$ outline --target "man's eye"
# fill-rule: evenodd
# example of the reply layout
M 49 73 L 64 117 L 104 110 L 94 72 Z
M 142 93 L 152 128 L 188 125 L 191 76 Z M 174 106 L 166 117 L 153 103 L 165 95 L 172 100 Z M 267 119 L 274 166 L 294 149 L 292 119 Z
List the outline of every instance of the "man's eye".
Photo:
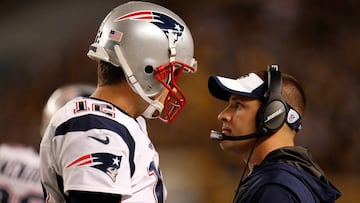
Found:
M 236 103 L 235 106 L 237 109 L 242 108 L 242 104 L 240 103 Z

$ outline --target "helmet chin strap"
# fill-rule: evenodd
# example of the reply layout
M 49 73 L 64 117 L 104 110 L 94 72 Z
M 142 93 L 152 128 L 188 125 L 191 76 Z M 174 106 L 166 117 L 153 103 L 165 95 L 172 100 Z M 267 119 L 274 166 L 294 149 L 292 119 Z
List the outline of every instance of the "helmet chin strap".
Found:
M 157 100 L 161 97 L 159 96 L 156 100 L 152 100 L 152 102 L 146 109 L 142 114 L 145 118 L 152 119 L 160 118 L 159 117 L 164 107 L 164 105 L 160 102 Z
M 164 107 L 164 106 L 159 100 L 160 96 L 154 100 L 153 100 L 146 96 L 138 81 L 135 77 L 126 60 L 123 54 L 119 45 L 115 45 L 114 48 L 116 54 L 119 61 L 132 88 L 134 88 L 136 91 L 149 105 L 145 111 L 141 114 L 146 118 L 151 119 L 155 119 L 159 117 Z

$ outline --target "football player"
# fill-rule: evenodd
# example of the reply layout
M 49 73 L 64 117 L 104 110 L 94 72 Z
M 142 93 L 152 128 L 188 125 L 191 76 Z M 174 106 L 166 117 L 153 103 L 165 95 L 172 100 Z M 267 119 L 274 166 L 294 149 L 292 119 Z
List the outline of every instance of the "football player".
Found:
M 0 202 L 5 203 L 11 202 L 14 203 L 21 202 L 28 203 L 26 202 L 39 203 L 43 202 L 43 193 L 40 182 L 39 163 L 39 155 L 35 148 L 30 146 L 26 146 L 16 143 L 4 143 L 0 145 Z
M 189 29 L 181 18 L 166 8 L 152 3 L 137 1 L 133 1 L 121 5 L 113 9 L 105 18 L 101 24 L 94 42 L 90 47 L 88 56 L 98 63 L 98 83 L 97 88 L 90 98 L 80 97 L 69 102 L 54 115 L 47 127 L 40 146 L 41 166 L 41 179 L 47 194 L 46 201 L 51 202 L 91 203 L 96 202 L 118 203 L 165 202 L 167 193 L 160 170 L 158 153 L 148 136 L 145 119 L 153 119 L 158 118 L 165 122 L 171 122 L 180 113 L 187 101 L 177 82 L 183 72 L 196 72 L 196 62 L 193 56 L 194 49 L 192 36 Z

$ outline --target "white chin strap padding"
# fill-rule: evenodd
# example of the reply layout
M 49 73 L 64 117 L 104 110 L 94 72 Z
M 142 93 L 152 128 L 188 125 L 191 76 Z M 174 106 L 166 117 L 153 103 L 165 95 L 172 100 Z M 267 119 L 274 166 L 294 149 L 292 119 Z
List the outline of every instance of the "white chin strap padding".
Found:
M 151 119 L 155 119 L 160 117 L 159 116 L 161 115 L 161 112 L 163 108 L 164 107 L 162 103 L 158 102 L 157 103 L 153 102 L 155 103 L 149 105 L 147 108 L 142 114 L 145 118 Z M 156 104 L 160 104 L 158 106 L 154 105 Z
M 115 45 L 114 48 L 115 52 L 120 63 L 122 67 L 130 85 L 135 91 L 138 94 L 146 101 L 149 105 L 146 110 L 142 114 L 145 118 L 154 119 L 159 117 L 164 107 L 162 103 L 157 100 L 153 100 L 148 97 L 147 97 L 136 78 L 135 77 L 126 60 L 123 54 L 119 45 Z

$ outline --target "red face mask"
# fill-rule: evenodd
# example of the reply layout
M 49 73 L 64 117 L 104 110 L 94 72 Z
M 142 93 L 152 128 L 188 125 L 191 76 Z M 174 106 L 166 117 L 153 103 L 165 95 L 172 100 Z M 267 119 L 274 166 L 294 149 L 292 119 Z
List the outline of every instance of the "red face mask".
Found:
M 155 69 L 154 74 L 155 78 L 160 82 L 161 82 L 164 87 L 169 90 L 164 102 L 164 108 L 159 118 L 164 122 L 169 122 L 173 121 L 176 116 L 181 112 L 187 102 L 187 100 L 185 96 L 179 87 L 178 88 L 177 82 L 181 75 L 183 71 L 188 72 L 196 72 L 195 68 L 188 65 L 180 62 L 175 61 L 164 65 L 160 66 Z

